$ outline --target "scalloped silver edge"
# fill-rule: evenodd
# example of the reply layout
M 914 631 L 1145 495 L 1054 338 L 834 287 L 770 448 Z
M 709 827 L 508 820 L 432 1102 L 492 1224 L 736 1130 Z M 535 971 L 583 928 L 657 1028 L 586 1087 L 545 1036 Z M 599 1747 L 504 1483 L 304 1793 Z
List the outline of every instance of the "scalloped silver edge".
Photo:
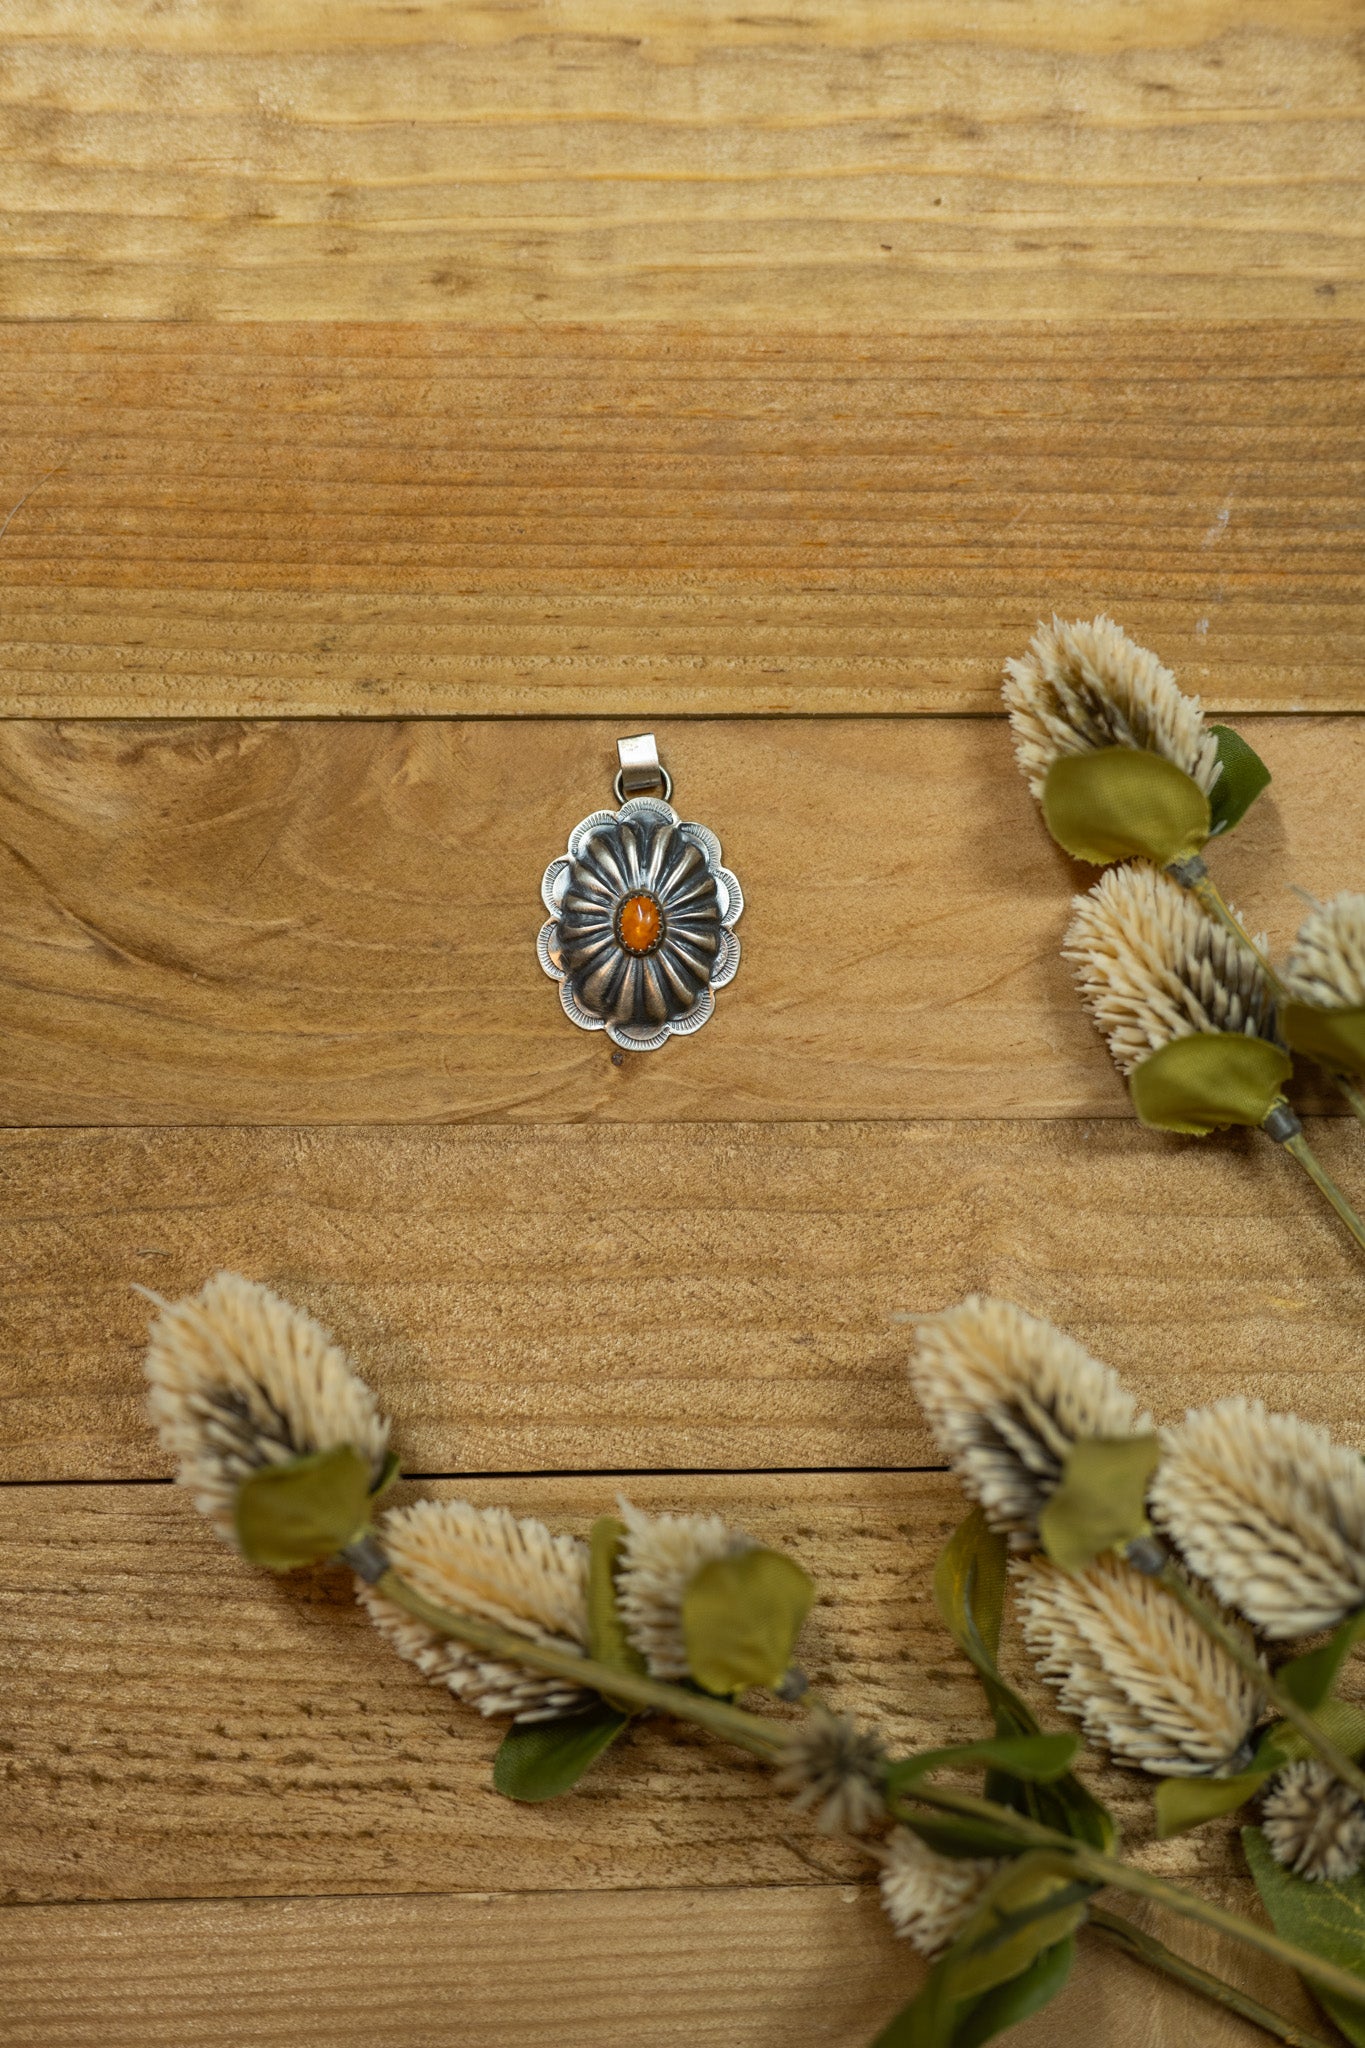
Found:
M 682 837 L 699 847 L 708 858 L 708 863 L 719 870 L 722 862 L 722 848 L 718 837 L 708 828 L 694 821 L 680 823 L 679 830 Z
M 638 1036 L 612 1022 L 607 1022 L 605 1026 L 609 1040 L 623 1049 L 642 1052 L 662 1048 L 676 1027 L 666 1024 L 658 1031 L 647 1036 Z
M 718 865 L 715 871 L 717 881 L 722 884 L 729 900 L 727 909 L 723 912 L 721 922 L 728 928 L 732 927 L 744 913 L 744 898 L 741 886 L 732 871 Z
M 572 859 L 579 856 L 583 841 L 590 831 L 603 824 L 617 822 L 618 813 L 599 809 L 582 820 L 571 832 L 568 842 L 568 857 Z
M 586 1030 L 600 1030 L 607 1028 L 605 1020 L 591 1015 L 580 1008 L 573 995 L 569 981 L 565 978 L 559 981 L 559 991 L 561 1003 L 570 1021 Z
M 718 961 L 716 969 L 711 976 L 709 986 L 712 991 L 728 986 L 737 973 L 741 955 L 741 943 L 735 934 L 727 928 L 724 932 L 725 948 L 724 955 Z
M 569 856 L 565 855 L 553 860 L 546 868 L 541 885 L 542 901 L 552 918 L 561 907 L 561 899 L 555 895 L 555 885 L 562 876 L 567 874 L 572 864 Z
M 672 806 L 661 798 L 643 796 L 630 799 L 613 814 L 617 822 L 629 822 L 637 818 L 649 818 L 676 826 L 680 824 L 679 816 Z
M 553 980 L 562 985 L 566 978 L 565 973 L 554 964 L 550 951 L 551 937 L 556 928 L 556 921 L 552 918 L 543 925 L 538 934 L 536 943 L 537 957 L 542 970 Z
M 691 1010 L 684 1017 L 672 1022 L 668 1028 L 672 1035 L 688 1035 L 697 1031 L 710 1019 L 715 1007 L 712 985 L 708 985 Z

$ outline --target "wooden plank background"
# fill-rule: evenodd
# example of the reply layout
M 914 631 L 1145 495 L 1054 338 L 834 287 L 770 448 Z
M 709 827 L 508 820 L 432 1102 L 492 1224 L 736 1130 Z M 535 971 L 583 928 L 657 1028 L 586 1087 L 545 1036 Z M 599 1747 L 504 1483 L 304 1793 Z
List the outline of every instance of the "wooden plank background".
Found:
M 622 1488 L 647 1507 L 711 1505 L 803 1556 L 822 1585 L 806 1658 L 822 1690 L 915 1740 L 976 1730 L 973 1690 L 932 1619 L 924 1577 L 958 1506 L 905 1390 L 903 1316 L 986 1286 L 1060 1319 L 1119 1366 L 1159 1417 L 1236 1386 L 1294 1406 L 1362 1446 L 1361 1268 L 1276 1150 L 1254 1138 L 1181 1145 L 1139 1131 L 1056 956 L 1077 872 L 1043 838 L 996 715 L 999 668 L 1043 612 L 1112 610 L 1254 739 L 1277 781 L 1218 865 L 1246 913 L 1283 945 L 1309 892 L 1360 883 L 1365 751 L 1361 586 L 1361 18 L 1356 0 L 819 1 L 788 17 L 695 0 L 418 1 L 14 0 L 0 24 L 0 1172 L 4 1707 L 0 1709 L 0 2031 L 19 2048 L 461 2043 L 862 2048 L 917 1981 L 854 1856 L 775 1807 L 757 1768 L 710 1743 L 647 1728 L 563 1806 L 515 1810 L 488 1788 L 495 1730 L 451 1707 L 381 1647 L 333 1580 L 269 1584 L 238 1567 L 173 1490 L 141 1417 L 142 1282 L 172 1294 L 233 1263 L 307 1303 L 362 1357 L 393 1411 L 410 1492 L 469 1494 L 580 1527 Z M 532 955 L 541 868 L 605 789 L 616 735 L 653 722 L 688 811 L 716 828 L 748 892 L 742 973 L 699 1040 L 622 1061 L 566 1025 Z M 1012 2038 L 1130 2048 L 1257 2041 L 1090 1943 L 1062 2003 Z M 1143 1784 L 1109 1775 L 1136 1853 L 1247 1905 L 1227 1832 L 1152 1845 Z M 1181 1945 L 1306 2016 L 1293 1984 L 1182 1929 Z M 1360 1131 L 1308 1094 L 1323 1155 L 1360 1189 Z

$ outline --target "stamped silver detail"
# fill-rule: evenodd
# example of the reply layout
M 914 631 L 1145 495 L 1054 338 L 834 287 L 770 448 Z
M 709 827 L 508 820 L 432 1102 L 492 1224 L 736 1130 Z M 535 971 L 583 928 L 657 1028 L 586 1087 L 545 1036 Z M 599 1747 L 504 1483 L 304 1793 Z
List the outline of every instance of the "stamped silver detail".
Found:
M 731 928 L 744 910 L 740 884 L 721 863 L 721 845 L 714 832 L 680 817 L 663 797 L 633 794 L 615 812 L 597 811 L 581 821 L 569 836 L 568 852 L 547 867 L 540 892 L 549 917 L 536 942 L 542 971 L 558 983 L 564 1013 L 581 1028 L 606 1031 L 613 1044 L 634 1051 L 658 1050 L 674 1035 L 689 1035 L 704 1026 L 714 1010 L 714 991 L 735 978 L 741 947 Z M 642 761 L 634 772 L 643 777 L 650 763 Z M 629 777 L 623 741 L 622 774 Z M 659 778 L 667 779 L 652 755 Z

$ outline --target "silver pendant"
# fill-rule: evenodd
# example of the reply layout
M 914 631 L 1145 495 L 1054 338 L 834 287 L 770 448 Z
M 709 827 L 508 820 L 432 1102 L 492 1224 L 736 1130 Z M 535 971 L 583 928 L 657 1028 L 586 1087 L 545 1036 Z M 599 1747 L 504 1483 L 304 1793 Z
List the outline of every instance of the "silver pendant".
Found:
M 549 918 L 537 936 L 540 965 L 557 984 L 569 1020 L 585 1030 L 605 1030 L 614 1045 L 645 1052 L 702 1028 L 714 1010 L 714 992 L 735 978 L 741 950 L 733 929 L 743 910 L 741 886 L 721 862 L 721 843 L 707 827 L 681 820 L 671 805 L 672 781 L 659 762 L 654 737 L 649 733 L 618 741 L 619 768 L 613 786 L 619 809 L 594 811 L 570 833 L 567 854 L 549 863 L 540 889 Z

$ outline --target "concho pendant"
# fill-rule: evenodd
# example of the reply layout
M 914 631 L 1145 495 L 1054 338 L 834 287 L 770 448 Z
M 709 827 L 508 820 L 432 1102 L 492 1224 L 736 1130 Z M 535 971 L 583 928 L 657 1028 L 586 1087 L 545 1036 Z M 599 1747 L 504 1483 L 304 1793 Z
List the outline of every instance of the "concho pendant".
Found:
M 672 781 L 659 762 L 653 734 L 618 741 L 620 766 L 613 785 L 619 809 L 594 811 L 570 833 L 567 854 L 549 863 L 540 890 L 549 918 L 539 933 L 536 950 L 544 972 L 559 984 L 560 998 L 568 1019 L 585 1030 L 602 1030 L 620 1048 L 645 1052 L 700 1029 L 712 1015 L 715 992 L 735 978 L 741 950 L 733 929 L 744 908 L 740 885 L 722 864 L 720 842 L 705 826 L 681 820 L 671 805 Z

